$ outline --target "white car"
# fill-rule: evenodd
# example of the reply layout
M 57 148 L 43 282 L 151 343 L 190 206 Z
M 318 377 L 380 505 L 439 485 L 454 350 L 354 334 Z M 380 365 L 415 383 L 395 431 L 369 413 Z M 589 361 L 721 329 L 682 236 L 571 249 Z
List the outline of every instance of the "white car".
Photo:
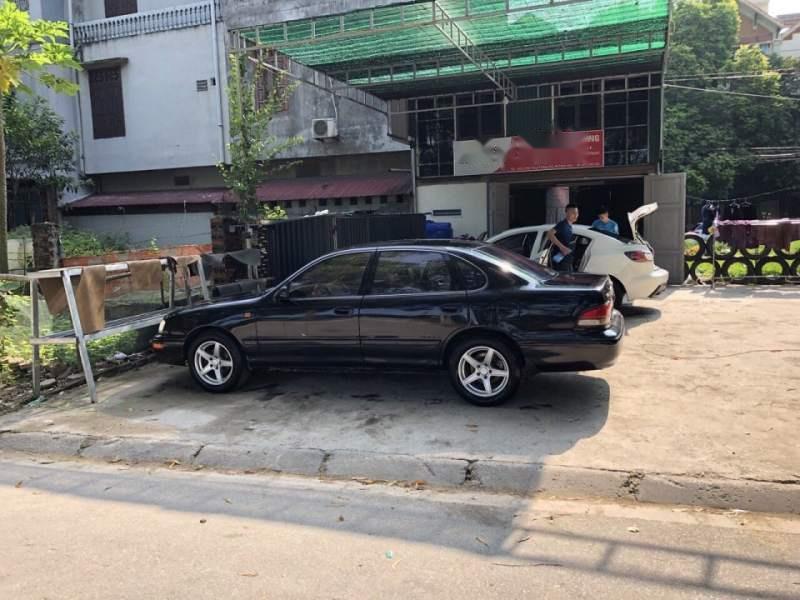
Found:
M 655 265 L 652 248 L 637 231 L 637 224 L 643 217 L 656 211 L 658 206 L 655 202 L 640 207 L 627 215 L 634 236 L 631 240 L 593 229 L 584 225 L 572 225 L 575 239 L 574 264 L 576 271 L 610 276 L 615 288 L 615 303 L 618 308 L 625 300 L 629 302 L 654 296 L 662 292 L 666 287 L 669 275 L 667 271 Z M 489 239 L 488 242 L 530 258 L 546 266 L 550 266 L 550 243 L 546 235 L 555 225 L 539 225 L 508 230 Z

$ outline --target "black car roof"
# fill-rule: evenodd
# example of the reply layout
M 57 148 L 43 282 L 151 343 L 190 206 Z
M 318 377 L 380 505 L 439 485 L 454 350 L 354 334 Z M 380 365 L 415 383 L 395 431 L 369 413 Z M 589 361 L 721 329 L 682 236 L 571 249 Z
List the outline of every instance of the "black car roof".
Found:
M 484 242 L 478 241 L 447 239 L 412 239 L 408 240 L 400 240 L 380 242 L 375 242 L 353 246 L 350 248 L 363 249 L 393 247 L 441 248 L 464 249 L 471 249 L 478 248 L 488 245 Z

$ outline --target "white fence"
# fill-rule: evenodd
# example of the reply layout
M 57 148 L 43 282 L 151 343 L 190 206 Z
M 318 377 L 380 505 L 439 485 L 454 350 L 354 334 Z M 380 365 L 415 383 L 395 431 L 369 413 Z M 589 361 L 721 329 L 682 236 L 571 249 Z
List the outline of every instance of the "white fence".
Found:
M 8 239 L 7 244 L 9 263 L 9 272 L 27 272 L 31 267 L 33 260 L 33 243 L 31 239 Z
M 75 42 L 79 44 L 85 44 L 149 33 L 159 32 L 209 24 L 211 20 L 211 2 L 198 3 L 161 9 L 78 23 L 74 25 Z M 219 0 L 215 0 L 218 21 L 220 18 L 220 7 Z

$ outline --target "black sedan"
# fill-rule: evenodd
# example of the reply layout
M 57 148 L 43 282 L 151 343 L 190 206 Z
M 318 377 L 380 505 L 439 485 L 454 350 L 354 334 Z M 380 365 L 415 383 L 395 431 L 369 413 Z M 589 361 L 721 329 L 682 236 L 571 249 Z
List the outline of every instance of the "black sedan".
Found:
M 607 277 L 581 274 L 558 274 L 495 246 L 482 243 L 444 240 L 377 244 L 335 252 L 316 260 L 262 295 L 179 310 L 163 320 L 151 346 L 163 362 L 188 365 L 195 380 L 208 391 L 225 392 L 234 389 L 254 367 L 307 367 L 401 369 L 447 369 L 455 389 L 467 400 L 481 406 L 498 405 L 514 395 L 525 373 L 540 371 L 583 371 L 609 367 L 618 356 L 624 331 L 623 317 L 613 309 L 613 286 Z

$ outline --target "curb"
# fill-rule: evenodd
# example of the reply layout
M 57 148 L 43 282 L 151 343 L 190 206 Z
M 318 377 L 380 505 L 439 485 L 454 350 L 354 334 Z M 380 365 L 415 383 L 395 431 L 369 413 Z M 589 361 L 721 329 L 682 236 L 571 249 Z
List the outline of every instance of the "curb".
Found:
M 323 479 L 368 480 L 372 482 L 408 482 L 446 489 L 463 489 L 530 496 L 537 494 L 569 495 L 631 500 L 650 503 L 687 505 L 726 509 L 742 509 L 757 512 L 800 514 L 800 479 L 769 481 L 610 470 L 482 459 L 397 455 L 348 450 L 305 448 L 268 448 L 252 446 L 225 446 L 195 442 L 123 437 L 102 437 L 65 433 L 0 431 L 0 450 L 127 463 L 164 464 L 232 471 L 284 473 Z

